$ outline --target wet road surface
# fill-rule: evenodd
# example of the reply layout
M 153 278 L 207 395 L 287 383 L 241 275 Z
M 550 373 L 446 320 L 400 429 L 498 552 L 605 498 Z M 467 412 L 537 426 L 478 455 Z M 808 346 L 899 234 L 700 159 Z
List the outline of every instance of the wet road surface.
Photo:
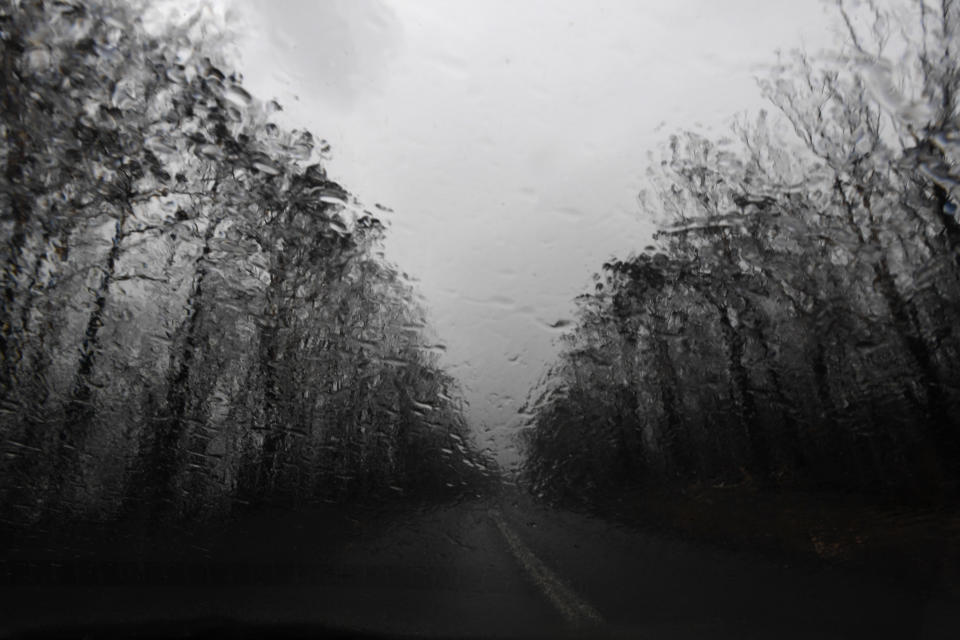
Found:
M 714 549 L 619 527 L 581 515 L 528 504 L 480 500 L 415 511 L 372 526 L 351 518 L 346 531 L 333 535 L 323 521 L 278 517 L 254 526 L 236 529 L 202 552 L 203 560 L 151 564 L 149 548 L 133 563 L 122 553 L 110 559 L 55 561 L 52 569 L 34 561 L 31 578 L 7 556 L 8 579 L 0 591 L 0 630 L 14 631 L 167 621 L 207 621 L 268 625 L 314 625 L 319 638 L 330 628 L 400 637 L 530 637 L 731 638 L 954 638 L 960 616 L 958 602 L 920 594 L 894 584 L 826 567 L 795 566 L 749 554 Z M 44 570 L 56 579 L 43 581 Z

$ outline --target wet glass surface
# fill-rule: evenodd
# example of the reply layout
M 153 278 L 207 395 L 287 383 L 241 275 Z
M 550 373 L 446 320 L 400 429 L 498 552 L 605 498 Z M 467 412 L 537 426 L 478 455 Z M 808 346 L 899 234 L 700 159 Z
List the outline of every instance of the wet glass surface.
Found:
M 329 2 L 0 0 L 0 637 L 355 637 L 952 638 L 960 624 L 960 237 L 960 44 L 960 4 L 947 0 L 809 2 Z

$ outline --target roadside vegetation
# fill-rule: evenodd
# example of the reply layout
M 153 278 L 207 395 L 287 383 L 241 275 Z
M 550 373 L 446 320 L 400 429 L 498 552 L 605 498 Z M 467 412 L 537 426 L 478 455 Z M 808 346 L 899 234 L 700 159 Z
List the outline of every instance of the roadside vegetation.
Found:
M 923 535 L 902 537 L 903 544 L 919 550 L 926 538 L 955 536 L 956 513 L 923 519 L 927 509 L 952 508 L 960 488 L 960 225 L 958 221 L 960 50 L 960 3 L 911 1 L 886 10 L 871 3 L 838 3 L 837 18 L 847 38 L 836 52 L 784 55 L 761 84 L 770 109 L 752 118 L 739 118 L 730 137 L 714 139 L 688 130 L 674 134 L 650 172 L 650 188 L 643 196 L 645 213 L 662 221 L 653 245 L 630 256 L 609 260 L 595 277 L 595 289 L 579 297 L 577 323 L 563 338 L 563 352 L 526 410 L 533 416 L 524 434 L 526 482 L 535 494 L 563 503 L 629 511 L 643 501 L 672 527 L 704 530 L 695 513 L 706 510 L 717 534 L 749 541 L 758 528 L 782 538 L 806 539 L 810 553 L 831 555 L 818 541 L 809 508 L 786 531 L 776 523 L 786 508 L 810 503 L 810 496 L 843 497 L 846 512 L 866 514 L 871 505 L 911 505 L 894 518 L 927 522 Z M 875 523 L 860 538 L 861 544 L 884 527 Z M 826 516 L 817 526 L 830 528 L 841 521 Z
M 337 503 L 455 494 L 493 475 L 493 465 L 471 448 L 456 382 L 438 365 L 438 347 L 406 276 L 382 257 L 381 241 L 387 232 L 376 207 L 367 208 L 325 173 L 327 145 L 307 131 L 289 131 L 274 122 L 281 105 L 252 97 L 221 56 L 227 35 L 202 11 L 184 21 L 144 21 L 153 10 L 147 3 L 0 1 L 0 259 L 3 265 L 0 287 L 0 518 L 11 527 L 123 518 L 173 522 L 218 518 L 239 505 Z

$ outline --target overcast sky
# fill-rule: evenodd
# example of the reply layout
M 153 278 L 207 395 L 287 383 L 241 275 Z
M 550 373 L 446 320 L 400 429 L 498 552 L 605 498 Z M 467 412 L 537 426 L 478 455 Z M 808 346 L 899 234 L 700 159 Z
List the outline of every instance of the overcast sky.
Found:
M 480 444 L 493 446 L 503 462 L 515 458 L 510 437 L 526 394 L 556 353 L 554 321 L 571 316 L 573 298 L 590 286 L 590 277 L 608 257 L 642 249 L 652 232 L 652 221 L 643 219 L 637 201 L 649 155 L 676 129 L 698 125 L 722 134 L 734 113 L 762 106 L 754 79 L 781 49 L 818 49 L 832 42 L 836 32 L 833 14 L 818 0 L 519 1 L 361 0 L 262 2 L 238 0 L 240 67 L 253 94 L 280 100 L 288 125 L 307 128 L 333 145 L 328 172 L 368 205 L 379 203 L 393 208 L 387 256 L 418 281 L 436 331 L 448 348 L 444 362 L 463 385 Z

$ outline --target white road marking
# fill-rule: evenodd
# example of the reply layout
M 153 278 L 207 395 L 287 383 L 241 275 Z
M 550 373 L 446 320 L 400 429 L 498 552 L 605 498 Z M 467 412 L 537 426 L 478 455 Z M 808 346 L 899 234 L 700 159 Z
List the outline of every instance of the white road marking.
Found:
M 599 613 L 588 603 L 580 597 L 555 574 L 522 542 L 517 534 L 508 527 L 499 511 L 491 510 L 489 515 L 507 542 L 513 555 L 537 586 L 570 624 L 577 626 L 590 626 L 603 624 L 603 620 Z

